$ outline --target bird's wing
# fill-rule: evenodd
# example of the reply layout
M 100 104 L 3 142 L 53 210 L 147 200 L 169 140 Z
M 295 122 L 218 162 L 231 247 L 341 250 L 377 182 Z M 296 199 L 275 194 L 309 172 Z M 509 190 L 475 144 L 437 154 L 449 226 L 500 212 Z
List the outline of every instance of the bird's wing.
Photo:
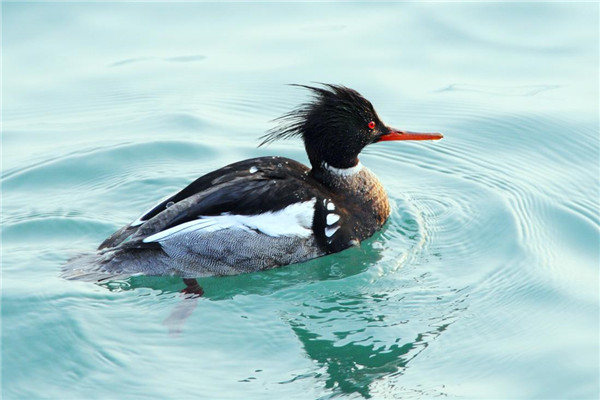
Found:
M 108 238 L 99 248 L 114 247 L 121 244 L 133 247 L 148 247 L 178 232 L 184 232 L 188 230 L 205 230 L 206 232 L 235 226 L 258 230 L 266 234 L 305 233 L 302 229 L 312 226 L 312 217 L 307 221 L 309 211 L 314 213 L 314 204 L 317 200 L 328 196 L 328 191 L 309 176 L 307 167 L 295 161 L 279 157 L 263 157 L 235 163 L 201 177 L 179 192 L 163 200 L 143 215 Z M 298 222 L 295 226 L 292 221 Z

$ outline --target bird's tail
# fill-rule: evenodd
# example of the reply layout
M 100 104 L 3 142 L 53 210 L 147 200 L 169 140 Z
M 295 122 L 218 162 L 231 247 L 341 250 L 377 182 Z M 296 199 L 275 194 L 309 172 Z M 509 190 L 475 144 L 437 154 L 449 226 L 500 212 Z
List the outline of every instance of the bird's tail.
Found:
M 77 256 L 71 259 L 63 266 L 61 276 L 62 278 L 72 280 L 78 280 L 90 282 L 98 282 L 115 279 L 125 279 L 133 275 L 141 274 L 152 275 L 159 275 L 168 274 L 170 261 L 166 254 L 160 250 L 156 249 L 122 249 L 118 248 L 101 250 L 96 253 L 88 253 Z

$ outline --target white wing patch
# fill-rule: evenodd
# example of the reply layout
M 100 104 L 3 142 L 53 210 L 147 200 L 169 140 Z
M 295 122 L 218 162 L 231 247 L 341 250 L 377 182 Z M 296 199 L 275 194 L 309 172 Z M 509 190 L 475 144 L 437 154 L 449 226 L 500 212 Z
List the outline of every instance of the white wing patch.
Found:
M 273 237 L 284 236 L 291 236 L 308 237 L 313 234 L 312 227 L 316 198 L 307 201 L 292 204 L 282 210 L 255 215 L 235 215 L 227 213 L 216 216 L 201 216 L 196 220 L 187 222 L 157 233 L 144 239 L 143 243 L 165 241 L 173 235 L 197 231 L 212 232 L 224 229 L 239 229 L 247 231 L 256 230 Z

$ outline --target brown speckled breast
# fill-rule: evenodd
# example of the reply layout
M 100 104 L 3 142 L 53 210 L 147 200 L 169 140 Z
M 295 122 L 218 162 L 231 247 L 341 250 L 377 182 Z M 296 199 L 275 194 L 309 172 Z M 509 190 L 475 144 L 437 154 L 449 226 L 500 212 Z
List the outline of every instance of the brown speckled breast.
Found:
M 371 236 L 384 225 L 390 213 L 390 207 L 388 197 L 386 192 L 376 175 L 364 166 L 360 171 L 355 174 L 346 176 L 336 175 L 332 173 L 327 173 L 327 178 L 330 188 L 336 193 L 338 193 L 341 201 L 351 217 L 350 223 L 357 240 L 361 241 Z

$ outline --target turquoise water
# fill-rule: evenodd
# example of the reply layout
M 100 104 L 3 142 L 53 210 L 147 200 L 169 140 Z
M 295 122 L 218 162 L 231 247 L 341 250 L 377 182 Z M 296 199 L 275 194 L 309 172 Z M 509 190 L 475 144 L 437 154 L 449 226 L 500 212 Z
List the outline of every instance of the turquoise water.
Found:
M 205 398 L 209 399 L 426 398 L 595 398 L 599 397 L 599 262 L 598 3 L 293 3 L 169 3 L 2 3 L 2 395 L 4 399 Z M 200 279 L 206 295 L 198 300 L 184 299 L 178 278 L 137 278 L 100 285 L 59 279 L 60 268 L 68 258 L 95 248 L 104 238 L 158 200 L 201 175 L 233 161 L 256 156 L 281 155 L 307 162 L 299 141 L 280 142 L 259 150 L 257 138 L 273 125 L 270 121 L 306 99 L 306 93 L 285 83 L 336 82 L 357 89 L 373 102 L 384 122 L 402 129 L 444 132 L 441 142 L 375 144 L 364 151 L 360 160 L 379 176 L 389 193 L 394 212 L 384 230 L 358 248 L 303 264 L 244 276 Z

